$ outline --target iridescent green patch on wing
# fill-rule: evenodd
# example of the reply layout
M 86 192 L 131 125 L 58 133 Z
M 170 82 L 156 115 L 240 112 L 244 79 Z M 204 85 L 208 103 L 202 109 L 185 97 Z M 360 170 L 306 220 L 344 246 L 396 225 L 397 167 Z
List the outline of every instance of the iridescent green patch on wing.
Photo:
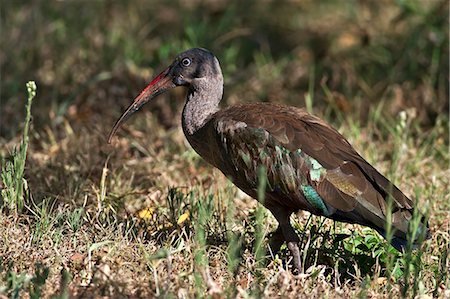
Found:
M 317 209 L 322 212 L 323 215 L 328 216 L 329 216 L 329 212 L 323 200 L 313 187 L 308 185 L 301 185 L 301 188 L 304 195 L 307 200 L 311 205 Z
M 313 158 L 306 155 L 305 156 L 305 160 L 308 165 L 310 169 L 310 179 L 314 181 L 319 181 L 322 175 L 326 170 L 318 161 Z

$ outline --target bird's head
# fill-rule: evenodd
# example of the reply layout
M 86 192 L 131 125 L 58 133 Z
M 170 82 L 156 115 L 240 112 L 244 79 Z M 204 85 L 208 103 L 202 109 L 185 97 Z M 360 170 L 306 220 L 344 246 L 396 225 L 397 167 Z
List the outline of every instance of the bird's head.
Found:
M 218 78 L 222 81 L 222 76 L 219 64 L 217 59 L 212 53 L 205 49 L 199 48 L 194 48 L 181 53 L 177 56 L 171 65 L 154 78 L 140 94 L 135 98 L 133 102 L 126 110 L 116 122 L 109 135 L 108 140 L 109 144 L 113 137 L 122 124 L 135 112 L 146 103 L 155 97 L 176 86 L 186 86 L 192 88 L 201 85 L 201 82 L 207 82 L 207 80 Z

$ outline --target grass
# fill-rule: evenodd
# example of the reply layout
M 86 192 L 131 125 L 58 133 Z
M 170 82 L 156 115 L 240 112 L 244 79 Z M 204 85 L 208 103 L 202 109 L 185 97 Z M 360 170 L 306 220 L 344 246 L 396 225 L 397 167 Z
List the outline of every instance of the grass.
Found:
M 30 297 L 230 297 L 421 298 L 450 296 L 449 261 L 450 219 L 448 129 L 448 59 L 448 2 L 431 0 L 427 6 L 420 1 L 328 2 L 320 5 L 308 1 L 285 4 L 247 1 L 241 5 L 218 2 L 204 4 L 188 1 L 169 5 L 163 2 L 75 2 L 49 4 L 45 1 L 31 4 L 4 2 L 0 11 L 2 33 L 1 78 L 0 156 L 2 161 L 0 215 L 0 295 L 13 298 Z M 343 134 L 365 158 L 415 200 L 429 215 L 432 238 L 417 251 L 398 253 L 373 230 L 355 225 L 342 224 L 301 212 L 290 219 L 299 235 L 303 272 L 295 277 L 290 270 L 289 252 L 285 245 L 275 257 L 268 248 L 268 236 L 276 227 L 276 220 L 253 200 L 241 193 L 217 170 L 212 169 L 188 146 L 179 127 L 179 114 L 185 94 L 179 89 L 149 105 L 123 128 L 113 146 L 107 145 L 105 138 L 115 119 L 151 77 L 165 66 L 178 51 L 193 46 L 211 48 L 220 59 L 225 78 L 225 105 L 248 101 L 267 101 L 302 106 L 327 120 Z M 25 104 L 22 97 L 25 78 L 33 78 L 39 87 L 39 92 L 29 83 Z

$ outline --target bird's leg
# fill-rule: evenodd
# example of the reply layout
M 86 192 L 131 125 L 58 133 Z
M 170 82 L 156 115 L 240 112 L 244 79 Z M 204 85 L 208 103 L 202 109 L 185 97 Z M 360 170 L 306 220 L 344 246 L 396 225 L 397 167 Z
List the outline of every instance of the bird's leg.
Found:
M 301 263 L 300 252 L 298 244 L 300 240 L 297 234 L 293 228 L 290 223 L 290 218 L 291 212 L 279 207 L 270 209 L 270 210 L 279 223 L 279 228 L 275 233 L 280 230 L 280 228 L 289 249 L 293 257 L 294 266 L 297 273 L 301 273 Z
M 300 252 L 298 244 L 298 241 L 289 241 L 288 240 L 287 245 L 293 256 L 293 260 L 295 268 L 296 271 L 293 272 L 296 272 L 297 274 L 301 273 L 301 265 Z
M 285 241 L 285 238 L 282 230 L 280 224 L 274 232 L 273 232 L 271 237 L 270 238 L 269 244 L 272 254 L 274 255 L 278 253 L 281 247 Z

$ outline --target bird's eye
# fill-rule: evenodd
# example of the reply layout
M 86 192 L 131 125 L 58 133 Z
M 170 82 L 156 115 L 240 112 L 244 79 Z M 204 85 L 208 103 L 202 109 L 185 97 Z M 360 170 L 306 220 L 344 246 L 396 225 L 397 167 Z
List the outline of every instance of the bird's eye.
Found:
M 183 67 L 187 67 L 191 64 L 191 60 L 189 58 L 186 58 L 182 59 L 181 63 Z

